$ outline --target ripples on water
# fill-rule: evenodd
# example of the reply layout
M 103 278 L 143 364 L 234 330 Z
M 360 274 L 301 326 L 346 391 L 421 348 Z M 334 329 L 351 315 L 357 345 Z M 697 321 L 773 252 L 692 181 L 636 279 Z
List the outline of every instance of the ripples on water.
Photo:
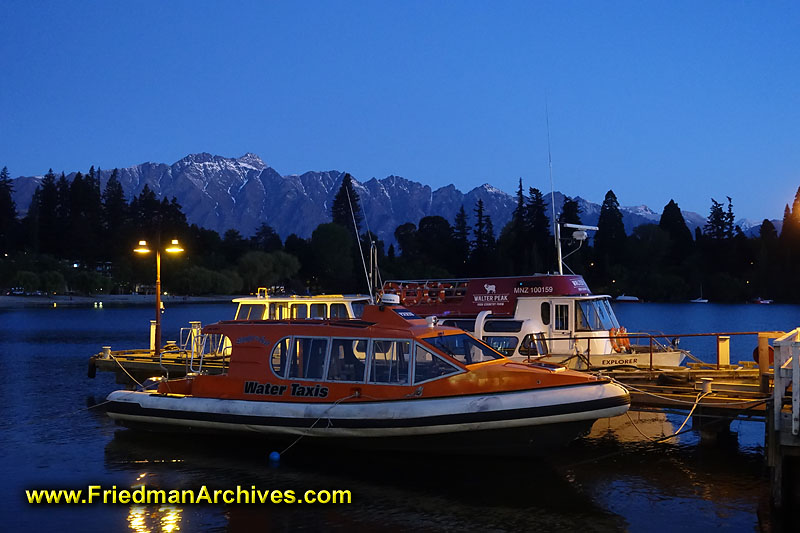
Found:
M 0 449 L 2 528 L 9 531 L 31 528 L 94 531 L 293 531 L 298 530 L 383 531 L 695 531 L 699 530 L 752 531 L 758 527 L 757 509 L 768 485 L 762 455 L 763 423 L 733 422 L 738 439 L 713 449 L 697 445 L 697 437 L 691 432 L 667 443 L 654 444 L 640 437 L 626 417 L 599 421 L 590 436 L 545 459 L 466 458 L 389 452 L 367 454 L 305 446 L 303 441 L 285 455 L 279 466 L 270 466 L 267 457 L 273 446 L 248 440 L 142 434 L 116 428 L 98 406 L 115 386 L 112 376 L 100 373 L 94 381 L 86 378 L 88 357 L 108 343 L 115 349 L 146 346 L 151 308 L 113 308 L 4 309 L 0 313 Z M 83 488 L 90 484 L 128 488 L 139 483 L 162 489 L 257 487 L 261 489 L 350 489 L 353 505 L 165 506 L 31 506 L 24 502 L 25 488 Z M 616 307 L 622 321 L 629 329 L 683 332 L 788 329 L 800 324 L 799 306 L 708 306 L 640 304 Z M 173 338 L 191 318 L 206 323 L 233 316 L 231 305 L 188 305 L 171 307 L 164 316 L 164 338 Z M 682 416 L 632 412 L 636 426 L 653 438 L 672 433 L 684 421 Z M 732 360 L 738 355 L 734 340 Z

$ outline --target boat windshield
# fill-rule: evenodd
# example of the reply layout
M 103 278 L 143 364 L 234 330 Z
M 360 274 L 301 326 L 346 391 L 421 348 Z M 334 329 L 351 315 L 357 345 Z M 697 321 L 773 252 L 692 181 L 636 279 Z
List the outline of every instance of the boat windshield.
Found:
M 576 328 L 580 331 L 607 331 L 613 328 L 619 328 L 619 323 L 615 315 L 607 298 L 602 299 L 580 300 L 576 300 Z
M 361 318 L 365 307 L 369 302 L 369 300 L 358 300 L 352 302 L 353 318 Z
M 438 349 L 462 363 L 466 365 L 503 358 L 501 354 L 467 334 L 450 335 L 433 337 L 422 339 L 427 343 Z

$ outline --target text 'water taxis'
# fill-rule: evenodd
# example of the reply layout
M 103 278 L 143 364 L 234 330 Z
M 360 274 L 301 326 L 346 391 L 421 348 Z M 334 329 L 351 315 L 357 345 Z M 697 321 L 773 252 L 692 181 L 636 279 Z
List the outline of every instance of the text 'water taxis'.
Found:
M 160 430 L 228 431 L 253 432 L 274 438 L 293 440 L 301 435 L 326 442 L 381 448 L 480 452 L 535 453 L 565 443 L 585 433 L 596 419 L 624 414 L 631 402 L 626 390 L 610 381 L 552 365 L 529 365 L 511 361 L 460 329 L 435 325 L 402 307 L 367 305 L 360 320 L 314 320 L 228 321 L 206 326 L 203 333 L 224 335 L 232 346 L 227 374 L 197 375 L 161 382 L 157 391 L 116 391 L 109 395 L 109 415 L 123 425 Z

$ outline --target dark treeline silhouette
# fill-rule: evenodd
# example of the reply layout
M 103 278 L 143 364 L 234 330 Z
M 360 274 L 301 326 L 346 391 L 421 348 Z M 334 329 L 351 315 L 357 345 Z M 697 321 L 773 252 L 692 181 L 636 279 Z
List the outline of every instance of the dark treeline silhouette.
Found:
M 553 230 L 543 192 L 531 186 L 526 195 L 520 178 L 512 220 L 497 233 L 481 199 L 473 206 L 462 206 L 452 222 L 438 215 L 399 225 L 394 233 L 396 243 L 387 247 L 370 231 L 350 175 L 346 173 L 331 208 L 332 222 L 319 225 L 308 239 L 292 234 L 284 240 L 265 222 L 249 237 L 232 228 L 221 235 L 188 222 L 176 198 L 160 200 L 147 185 L 134 198 L 126 199 L 115 169 L 102 189 L 98 171 L 93 166 L 86 174 L 78 173 L 70 180 L 49 171 L 33 195 L 28 212 L 20 219 L 12 198 L 14 183 L 5 167 L 0 173 L 0 286 L 29 293 L 124 293 L 153 290 L 154 260 L 131 253 L 135 243 L 142 238 L 153 244 L 178 238 L 186 251 L 176 258 L 162 253 L 162 277 L 165 290 L 181 294 L 228 294 L 255 291 L 256 287 L 279 285 L 292 292 L 367 292 L 367 275 L 361 259 L 375 249 L 383 279 L 413 279 L 515 275 L 557 270 Z M 626 235 L 616 195 L 609 189 L 602 204 L 596 234 L 580 246 L 571 239 L 572 230 L 561 231 L 566 270 L 584 275 L 595 293 L 635 295 L 647 300 L 685 301 L 702 295 L 714 301 L 744 301 L 759 297 L 792 302 L 800 301 L 800 286 L 786 281 L 795 279 L 800 259 L 800 188 L 791 205 L 786 206 L 780 235 L 770 220 L 763 220 L 758 237 L 747 237 L 735 223 L 731 197 L 726 204 L 712 199 L 706 225 L 692 234 L 673 199 L 664 207 L 659 223 L 641 225 Z M 567 196 L 556 215 L 560 223 L 582 223 L 579 202 Z

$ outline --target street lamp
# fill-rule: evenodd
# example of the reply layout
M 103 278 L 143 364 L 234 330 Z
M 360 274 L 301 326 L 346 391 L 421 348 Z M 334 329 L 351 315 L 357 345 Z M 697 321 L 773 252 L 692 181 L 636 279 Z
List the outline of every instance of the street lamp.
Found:
M 161 349 L 161 272 L 161 255 L 160 246 L 155 246 L 156 256 L 156 285 L 155 289 L 156 295 L 156 313 L 154 349 L 154 356 L 159 358 Z M 184 251 L 177 239 L 172 239 L 170 244 L 164 250 L 169 253 L 179 253 Z M 137 247 L 133 251 L 137 253 L 146 254 L 151 252 L 146 240 L 140 240 Z

